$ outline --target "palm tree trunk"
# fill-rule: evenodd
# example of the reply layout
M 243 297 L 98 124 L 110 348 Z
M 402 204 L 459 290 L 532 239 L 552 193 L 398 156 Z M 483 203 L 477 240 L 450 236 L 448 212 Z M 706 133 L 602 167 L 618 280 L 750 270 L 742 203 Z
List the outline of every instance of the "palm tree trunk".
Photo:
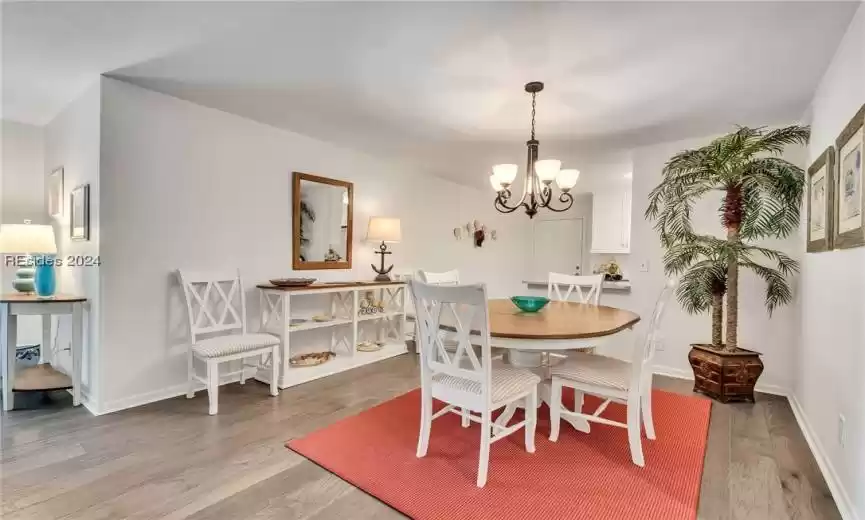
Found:
M 713 293 L 711 306 L 712 312 L 712 346 L 718 349 L 722 348 L 723 344 L 723 292 Z
M 738 347 L 738 281 L 739 269 L 737 257 L 728 258 L 727 277 L 727 291 L 726 296 L 727 300 L 726 333 L 726 342 L 725 349 L 729 351 L 735 351 Z M 739 238 L 738 223 L 736 226 L 728 228 L 728 242 L 738 242 Z
M 738 277 L 739 272 L 738 255 L 734 255 L 727 259 L 727 278 L 726 282 L 727 288 L 726 296 L 727 302 L 726 341 L 725 350 L 734 351 L 738 348 Z M 722 222 L 727 230 L 727 244 L 737 244 L 739 240 L 739 231 L 742 219 L 742 187 L 738 185 L 728 186 L 723 206 Z

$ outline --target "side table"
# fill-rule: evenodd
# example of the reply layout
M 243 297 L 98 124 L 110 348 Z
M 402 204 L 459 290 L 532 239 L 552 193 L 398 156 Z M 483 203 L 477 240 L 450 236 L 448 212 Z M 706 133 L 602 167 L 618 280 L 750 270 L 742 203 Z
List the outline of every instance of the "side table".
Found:
M 60 294 L 47 298 L 40 298 L 32 294 L 0 294 L 0 353 L 2 353 L 2 375 L 3 407 L 6 411 L 14 409 L 14 392 L 23 391 L 42 391 L 72 388 L 73 406 L 80 405 L 81 389 L 81 380 L 83 313 L 87 298 Z M 41 315 L 43 336 L 41 348 L 41 357 L 45 364 L 16 371 L 17 318 L 22 315 Z M 71 349 L 72 367 L 71 378 L 51 367 L 52 348 L 51 333 L 51 315 L 72 314 L 72 345 Z

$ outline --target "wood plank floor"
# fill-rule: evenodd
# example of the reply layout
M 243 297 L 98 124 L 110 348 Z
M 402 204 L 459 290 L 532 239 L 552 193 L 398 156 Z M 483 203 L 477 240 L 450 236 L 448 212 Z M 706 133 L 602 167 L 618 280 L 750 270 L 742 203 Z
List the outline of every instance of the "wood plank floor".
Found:
M 92 417 L 86 410 L 70 408 L 68 396 L 61 393 L 56 403 L 5 413 L 2 417 L 2 473 L 0 477 L 0 517 L 7 519 L 231 519 L 376 519 L 403 518 L 399 513 L 282 446 L 286 440 L 303 435 L 417 387 L 419 381 L 416 356 L 406 355 L 283 391 L 278 398 L 269 398 L 267 386 L 254 382 L 221 388 L 219 416 L 207 416 L 207 395 L 202 391 L 192 401 L 181 397 L 101 417 Z M 761 394 L 757 404 L 713 405 L 700 500 L 699 519 L 711 520 L 837 519 L 841 517 L 785 399 Z M 656 376 L 656 387 L 690 394 L 691 383 Z

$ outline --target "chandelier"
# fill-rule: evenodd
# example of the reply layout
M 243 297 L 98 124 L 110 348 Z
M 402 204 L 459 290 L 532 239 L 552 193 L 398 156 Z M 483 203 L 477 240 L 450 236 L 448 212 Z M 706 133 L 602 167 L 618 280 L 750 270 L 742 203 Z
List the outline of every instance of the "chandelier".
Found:
M 523 193 L 519 200 L 512 202 L 511 187 L 518 174 L 518 164 L 503 164 L 495 165 L 489 182 L 497 193 L 493 206 L 501 213 L 511 213 L 524 206 L 527 215 L 532 219 L 538 212 L 539 208 L 545 208 L 555 212 L 564 212 L 573 205 L 574 197 L 569 192 L 576 185 L 580 172 L 575 169 L 561 169 L 561 161 L 553 159 L 538 160 L 539 141 L 535 139 L 536 94 L 544 89 L 543 82 L 530 82 L 525 85 L 525 91 L 532 95 L 531 127 L 531 138 L 527 142 L 527 165 L 524 183 Z M 557 200 L 564 205 L 560 208 L 552 207 L 553 191 L 551 184 L 554 180 L 561 192 Z

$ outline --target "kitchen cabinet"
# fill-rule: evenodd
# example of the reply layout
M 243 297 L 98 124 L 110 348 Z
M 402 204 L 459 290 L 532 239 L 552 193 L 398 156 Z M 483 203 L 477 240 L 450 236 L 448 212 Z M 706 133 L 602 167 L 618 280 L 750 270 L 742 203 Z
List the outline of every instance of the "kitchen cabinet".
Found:
M 594 192 L 592 206 L 592 223 L 591 254 L 626 254 L 630 252 L 631 214 L 631 189 L 612 189 Z

